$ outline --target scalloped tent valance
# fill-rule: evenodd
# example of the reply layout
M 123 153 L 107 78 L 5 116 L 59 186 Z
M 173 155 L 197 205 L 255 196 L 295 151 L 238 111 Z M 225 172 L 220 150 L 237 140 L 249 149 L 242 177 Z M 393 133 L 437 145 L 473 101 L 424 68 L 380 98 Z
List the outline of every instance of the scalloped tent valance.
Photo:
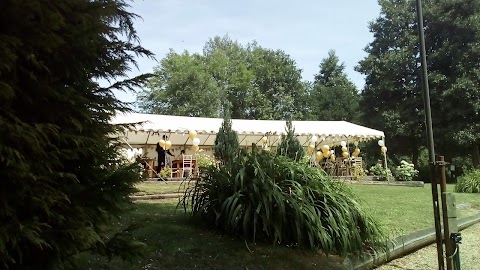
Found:
M 133 129 L 125 130 L 124 134 L 121 134 L 129 144 L 156 144 L 164 134 L 168 136 L 173 145 L 191 145 L 192 141 L 188 137 L 189 130 L 193 130 L 197 131 L 197 136 L 200 140 L 200 146 L 209 146 L 214 145 L 216 135 L 222 123 L 223 119 L 219 118 L 208 118 L 162 115 L 131 113 L 123 114 L 118 114 L 111 121 L 112 124 L 132 124 L 137 123 Z M 338 145 L 342 140 L 352 144 L 355 141 L 366 141 L 374 139 L 384 138 L 384 132 L 344 121 L 293 121 L 292 123 L 295 129 L 295 133 L 302 144 L 306 145 L 312 136 L 318 136 L 318 143 L 333 145 Z M 239 137 L 239 141 L 242 146 L 249 146 L 253 143 L 258 144 L 263 136 L 267 136 L 270 145 L 277 145 L 280 141 L 280 135 L 285 132 L 285 127 L 286 121 L 280 120 L 254 120 L 232 119 L 232 129 L 238 132 Z

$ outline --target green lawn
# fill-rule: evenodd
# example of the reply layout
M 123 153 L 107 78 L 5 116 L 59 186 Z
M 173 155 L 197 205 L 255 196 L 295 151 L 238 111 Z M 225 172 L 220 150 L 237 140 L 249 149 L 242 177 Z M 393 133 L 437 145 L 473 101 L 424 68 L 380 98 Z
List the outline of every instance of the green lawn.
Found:
M 135 194 L 138 195 L 148 195 L 166 193 L 172 193 L 183 192 L 185 189 L 185 184 L 187 183 L 183 183 L 178 181 L 147 181 L 136 185 L 136 188 L 140 191 Z
M 256 244 L 248 243 L 248 249 L 245 241 L 221 235 L 191 223 L 183 211 L 175 209 L 178 199 L 166 199 L 168 200 L 145 201 L 136 202 L 133 210 L 122 217 L 119 222 L 125 227 L 132 222 L 142 223 L 143 227 L 134 232 L 136 238 L 145 242 L 148 246 L 148 251 L 145 258 L 137 259 L 132 262 L 126 262 L 116 259 L 110 262 L 102 258 L 84 254 L 78 257 L 82 269 L 211 269 L 336 269 L 334 265 L 342 259 L 336 256 L 327 257 L 316 253 L 265 244 Z M 402 233 L 407 233 L 433 226 L 433 220 L 430 184 L 422 188 L 414 187 L 359 185 L 352 185 L 353 190 L 360 198 L 360 203 L 369 209 L 370 213 L 385 227 L 392 237 Z M 182 189 L 179 183 L 166 182 L 154 182 L 152 183 L 143 183 L 137 186 L 144 194 L 166 193 L 175 192 Z M 480 211 L 480 194 L 456 194 L 457 204 L 469 205 L 470 209 L 463 209 L 458 212 L 460 217 L 471 215 Z M 450 192 L 454 186 L 449 186 Z
M 132 222 L 140 222 L 145 225 L 134 232 L 135 237 L 148 245 L 148 251 L 145 258 L 137 259 L 129 263 L 116 258 L 109 262 L 105 258 L 83 254 L 77 258 L 79 269 L 90 269 L 95 270 L 99 269 L 126 270 L 149 269 L 272 269 L 337 269 L 334 264 L 341 259 L 337 256 L 331 256 L 327 257 L 310 251 L 295 250 L 285 247 L 273 246 L 266 244 L 256 244 L 248 243 L 248 249 L 246 242 L 238 239 L 234 239 L 191 224 L 183 212 L 175 209 L 178 199 L 169 199 L 158 201 L 138 201 L 134 210 L 120 219 L 124 226 Z
M 434 225 L 433 218 L 433 208 L 431 190 L 430 184 L 426 184 L 424 188 L 414 187 L 388 186 L 370 185 L 352 185 L 353 190 L 361 199 L 360 203 L 369 209 L 371 214 L 393 235 L 397 235 L 401 233 L 406 233 L 435 226 Z M 471 194 L 455 193 L 457 205 L 468 206 L 457 211 L 458 218 L 472 215 L 480 211 L 480 194 Z M 453 192 L 453 185 L 448 185 L 447 191 Z
M 355 193 L 360 199 L 360 203 L 369 209 L 373 216 L 393 235 L 410 232 L 430 227 L 433 227 L 433 209 L 431 197 L 431 188 L 430 184 L 426 184 L 423 188 L 415 187 L 390 186 L 376 185 L 350 185 Z M 151 182 L 144 182 L 137 185 L 139 192 L 135 195 L 142 195 L 168 193 L 184 192 L 186 183 L 176 182 L 153 181 Z M 471 194 L 455 193 L 457 204 L 463 207 L 456 212 L 460 218 L 474 214 L 480 211 L 480 194 Z M 447 185 L 447 191 L 453 192 L 454 185 Z

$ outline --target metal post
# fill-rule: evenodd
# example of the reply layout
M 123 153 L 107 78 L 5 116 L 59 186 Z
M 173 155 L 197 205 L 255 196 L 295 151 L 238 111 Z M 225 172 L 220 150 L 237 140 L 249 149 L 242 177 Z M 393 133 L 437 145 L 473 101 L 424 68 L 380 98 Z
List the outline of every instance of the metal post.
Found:
M 438 269 L 444 270 L 443 251 L 440 218 L 438 194 L 437 184 L 435 174 L 435 169 L 436 165 L 435 160 L 435 155 L 432 123 L 430 101 L 428 77 L 426 59 L 425 40 L 424 35 L 423 16 L 421 0 L 416 0 L 417 22 L 419 40 L 422 74 L 423 96 L 425 115 L 425 119 L 427 135 L 427 144 L 429 156 L 430 172 L 430 176 L 432 191 L 432 199 L 434 212 L 435 226 L 437 250 L 438 265 Z
M 449 217 L 452 215 L 448 212 L 452 206 L 447 204 L 446 177 L 446 166 L 447 164 L 444 159 L 444 156 L 439 156 L 437 163 L 439 169 L 440 181 L 441 196 L 442 210 L 443 223 L 444 235 L 445 251 L 446 257 L 446 266 L 447 270 L 453 270 L 453 261 L 452 259 L 456 248 L 452 245 L 452 240 L 450 237 L 451 230 L 449 224 Z

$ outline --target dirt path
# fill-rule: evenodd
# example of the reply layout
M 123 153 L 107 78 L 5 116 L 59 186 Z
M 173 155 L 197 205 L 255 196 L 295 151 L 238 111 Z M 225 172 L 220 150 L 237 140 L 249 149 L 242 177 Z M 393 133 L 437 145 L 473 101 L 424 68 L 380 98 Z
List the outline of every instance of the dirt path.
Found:
M 392 261 L 380 267 L 376 268 L 378 270 L 426 270 L 438 269 L 437 264 L 437 256 L 435 243 L 404 257 Z M 462 231 L 462 243 L 460 246 L 460 252 L 461 268 L 465 270 L 480 270 L 480 222 Z

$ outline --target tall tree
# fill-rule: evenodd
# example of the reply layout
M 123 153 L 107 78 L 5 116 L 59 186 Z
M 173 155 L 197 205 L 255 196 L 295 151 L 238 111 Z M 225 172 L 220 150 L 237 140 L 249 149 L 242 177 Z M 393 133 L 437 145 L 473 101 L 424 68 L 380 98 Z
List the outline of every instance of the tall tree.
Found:
M 122 0 L 82 0 L 60 1 L 32 0 L 21 1 L 8 0 L 0 2 L 0 63 L 0 201 L 0 269 L 51 269 L 62 268 L 64 262 L 82 250 L 96 251 L 105 254 L 122 250 L 122 238 L 106 235 L 113 214 L 118 214 L 128 201 L 128 197 L 134 190 L 133 184 L 139 180 L 137 166 L 124 166 L 118 156 L 116 143 L 111 137 L 118 129 L 107 122 L 117 111 L 127 111 L 126 106 L 114 97 L 112 89 L 130 89 L 145 80 L 145 76 L 117 82 L 106 88 L 100 87 L 97 81 L 103 79 L 114 81 L 125 76 L 131 65 L 136 65 L 132 55 L 151 56 L 150 52 L 138 45 L 133 23 L 136 16 L 126 10 L 129 6 Z M 128 251 L 134 251 L 136 245 L 131 245 Z
M 383 0 L 379 2 L 381 6 L 381 15 L 376 21 L 370 24 L 370 31 L 374 33 L 374 41 L 370 43 L 366 50 L 369 55 L 359 63 L 357 70 L 366 75 L 366 82 L 360 103 L 363 113 L 362 123 L 384 131 L 388 140 L 389 152 L 412 155 L 413 163 L 417 164 L 421 147 L 424 143 L 423 105 L 421 91 L 421 83 L 418 79 L 420 74 L 418 67 L 418 42 L 416 29 L 414 3 L 409 0 L 397 1 Z
M 187 52 L 180 54 L 171 51 L 161 62 L 161 65 L 154 70 L 155 76 L 151 78 L 147 86 L 151 90 L 141 92 L 138 96 L 139 103 L 142 110 L 159 114 L 192 116 L 203 117 L 217 117 L 221 109 L 219 96 L 220 90 L 217 84 L 213 79 L 210 72 L 205 64 L 205 58 L 198 54 L 191 54 Z
M 473 146 L 474 157 L 480 158 L 478 150 L 478 127 L 474 124 L 480 121 L 477 111 L 480 106 L 479 91 L 479 62 L 474 60 L 480 56 L 479 44 L 480 40 L 480 0 L 455 0 L 453 1 L 424 1 L 424 8 L 427 57 L 431 92 L 432 109 L 436 148 L 439 153 L 453 155 L 458 147 Z M 411 0 L 383 0 L 379 2 L 381 6 L 381 16 L 369 26 L 374 35 L 374 41 L 367 46 L 368 57 L 361 61 L 358 70 L 366 75 L 366 86 L 362 94 L 362 107 L 365 111 L 364 121 L 373 127 L 384 130 L 389 140 L 390 149 L 401 154 L 411 154 L 415 164 L 421 147 L 425 144 L 423 107 L 419 66 L 415 11 L 415 2 Z
M 356 122 L 358 114 L 358 110 L 359 94 L 354 84 L 348 78 L 345 72 L 345 66 L 340 61 L 334 51 L 329 51 L 328 56 L 321 61 L 319 73 L 315 75 L 312 91 L 310 93 L 310 117 L 314 120 L 343 120 Z
M 437 138 L 436 144 L 441 154 L 455 152 L 455 150 L 467 150 L 471 155 L 474 167 L 480 168 L 480 117 L 479 113 L 480 105 L 480 53 L 480 0 L 455 0 L 450 1 L 431 2 L 428 11 L 429 18 L 436 18 L 428 21 L 426 40 L 428 44 L 428 57 L 431 87 L 438 95 L 433 104 L 438 117 L 434 118 Z M 465 155 L 460 152 L 458 154 Z
M 198 65 L 186 64 L 194 61 L 185 59 L 181 60 L 176 57 L 167 56 L 155 71 L 156 77 L 150 81 L 149 87 L 142 92 L 138 100 L 142 109 L 148 112 L 159 112 L 180 115 L 192 115 L 192 110 L 199 107 L 206 108 L 218 108 L 210 110 L 211 114 L 201 116 L 220 116 L 219 104 L 220 100 L 228 100 L 232 105 L 232 118 L 251 119 L 285 119 L 288 115 L 300 120 L 304 116 L 305 86 L 301 79 L 301 70 L 296 67 L 296 63 L 284 51 L 261 48 L 256 42 L 244 46 L 226 36 L 212 38 L 206 43 L 202 55 L 195 55 L 198 59 Z M 190 111 L 182 110 L 182 106 L 178 103 L 183 100 L 190 105 Z M 190 92 L 200 92 L 202 96 L 198 96 L 194 99 L 184 97 L 191 96 Z M 182 56 L 186 58 L 194 58 L 185 52 Z M 208 105 L 202 104 L 204 100 L 212 102 Z M 176 99 L 173 95 L 174 93 L 183 99 Z M 177 89 L 168 93 L 167 89 Z M 192 76 L 184 76 L 185 72 Z M 208 84 L 209 88 L 201 87 Z M 203 84 L 197 80 L 202 79 Z

